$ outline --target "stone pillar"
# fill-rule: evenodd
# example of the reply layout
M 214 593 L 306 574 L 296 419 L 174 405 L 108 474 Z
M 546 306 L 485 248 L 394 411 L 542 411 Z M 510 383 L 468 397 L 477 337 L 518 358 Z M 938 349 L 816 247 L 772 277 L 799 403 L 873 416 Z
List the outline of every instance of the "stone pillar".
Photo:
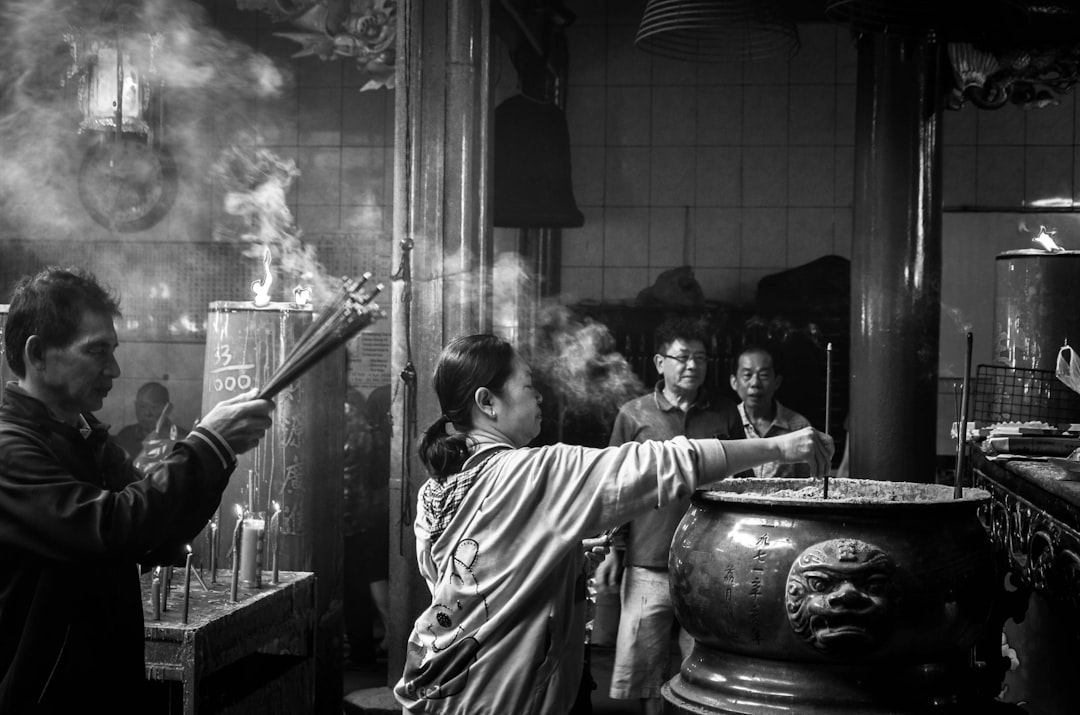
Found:
M 941 91 L 939 80 L 941 48 L 932 38 L 865 33 L 859 41 L 856 111 L 854 231 L 852 244 L 851 403 L 850 425 L 851 433 L 850 474 L 855 477 L 900 481 L 933 481 L 936 458 L 936 409 L 941 267 Z
M 493 257 L 490 200 L 492 92 L 490 73 L 491 43 L 490 0 L 448 0 L 441 2 L 406 0 L 399 4 L 394 187 L 394 265 L 402 267 L 393 281 L 392 367 L 393 395 L 393 433 L 390 488 L 390 607 L 388 677 L 391 685 L 402 675 L 407 637 L 417 614 L 430 603 L 429 593 L 417 570 L 412 526 L 417 490 L 427 476 L 416 456 L 416 445 L 424 429 L 441 411 L 431 387 L 431 376 L 440 350 L 455 335 L 491 330 L 490 278 Z

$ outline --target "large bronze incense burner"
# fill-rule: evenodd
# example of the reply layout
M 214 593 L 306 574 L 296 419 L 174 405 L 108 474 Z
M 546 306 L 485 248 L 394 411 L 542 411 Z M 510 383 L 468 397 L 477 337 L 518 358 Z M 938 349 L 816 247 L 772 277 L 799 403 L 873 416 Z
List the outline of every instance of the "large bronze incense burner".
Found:
M 951 486 L 865 480 L 830 480 L 828 499 L 822 498 L 822 481 L 770 479 L 730 479 L 697 493 L 673 540 L 669 568 L 675 611 L 696 644 L 677 676 L 664 686 L 666 713 L 804 714 L 857 713 L 861 715 L 964 712 L 979 699 L 974 690 L 970 650 L 990 616 L 996 582 L 991 542 L 976 512 L 990 497 L 983 490 L 967 489 L 957 499 Z

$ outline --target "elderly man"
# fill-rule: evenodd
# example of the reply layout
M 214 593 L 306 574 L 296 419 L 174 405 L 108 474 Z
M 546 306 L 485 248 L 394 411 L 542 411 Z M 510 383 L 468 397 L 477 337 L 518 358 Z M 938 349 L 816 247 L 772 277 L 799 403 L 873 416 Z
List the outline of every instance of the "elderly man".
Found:
M 129 714 L 150 712 L 143 697 L 144 665 L 143 605 L 137 566 L 175 562 L 185 544 L 198 534 L 217 507 L 238 455 L 255 447 L 271 423 L 272 403 L 247 393 L 217 404 L 162 462 L 143 478 L 92 413 L 99 410 L 121 371 L 113 354 L 119 345 L 113 320 L 120 315 L 117 301 L 88 272 L 52 266 L 19 282 L 12 297 L 4 334 L 6 358 L 17 381 L 6 383 L 0 413 L 0 620 L 0 712 L 27 715 L 97 711 Z
M 771 437 L 797 431 L 811 424 L 805 417 L 781 404 L 775 397 L 777 390 L 781 387 L 783 378 L 770 351 L 762 346 L 752 345 L 743 348 L 735 360 L 729 382 L 741 400 L 738 409 L 746 438 L 756 438 Z M 770 462 L 753 468 L 754 476 L 764 478 L 783 477 L 805 478 L 811 476 L 810 465 Z

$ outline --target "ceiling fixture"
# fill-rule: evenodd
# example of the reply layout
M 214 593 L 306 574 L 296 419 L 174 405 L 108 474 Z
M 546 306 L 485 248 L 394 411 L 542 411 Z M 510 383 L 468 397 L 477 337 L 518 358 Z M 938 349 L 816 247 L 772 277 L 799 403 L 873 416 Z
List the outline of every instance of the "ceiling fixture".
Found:
M 728 62 L 751 61 L 769 58 L 791 59 L 800 47 L 799 36 L 794 22 L 785 11 L 782 3 L 776 0 L 648 0 L 635 40 L 638 48 L 648 53 L 673 59 L 695 62 Z

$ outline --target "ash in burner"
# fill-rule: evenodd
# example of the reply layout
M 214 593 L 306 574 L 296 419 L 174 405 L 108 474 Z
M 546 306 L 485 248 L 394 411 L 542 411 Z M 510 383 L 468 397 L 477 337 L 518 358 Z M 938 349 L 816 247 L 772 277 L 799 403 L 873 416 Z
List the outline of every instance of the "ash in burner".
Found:
M 703 492 L 708 496 L 727 501 L 783 502 L 792 501 L 832 502 L 862 504 L 921 503 L 958 501 L 953 497 L 953 487 L 945 485 L 858 479 L 834 479 L 829 479 L 829 497 L 824 498 L 824 484 L 822 480 L 768 479 L 729 479 L 715 484 Z M 961 501 L 984 499 L 990 497 L 984 490 L 967 488 Z

